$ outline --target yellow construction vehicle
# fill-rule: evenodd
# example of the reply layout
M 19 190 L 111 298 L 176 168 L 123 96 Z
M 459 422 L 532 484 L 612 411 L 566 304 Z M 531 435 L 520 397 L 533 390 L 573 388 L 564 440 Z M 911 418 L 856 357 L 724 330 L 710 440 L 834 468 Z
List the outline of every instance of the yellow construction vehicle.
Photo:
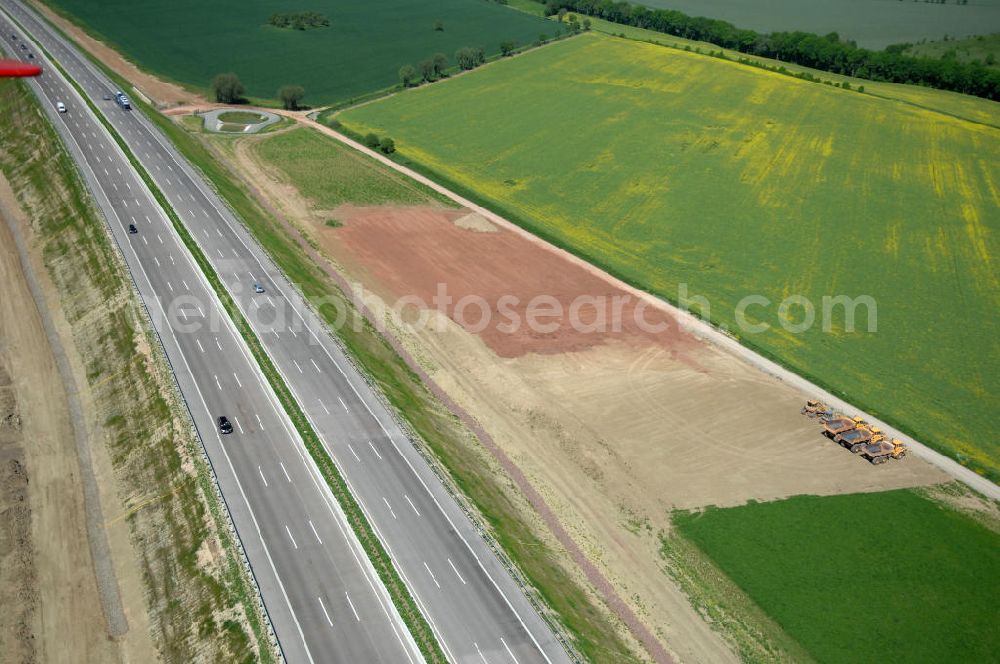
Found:
M 801 409 L 801 413 L 811 418 L 816 418 L 825 415 L 832 415 L 832 410 L 825 404 L 817 400 L 808 400 L 805 406 Z
M 841 414 L 836 414 L 828 418 L 824 418 L 824 435 L 832 439 L 848 431 L 855 429 L 862 420 L 859 418 L 850 418 Z
M 860 452 L 861 455 L 872 463 L 877 465 L 887 462 L 890 458 L 898 460 L 902 458 L 906 455 L 907 449 L 901 440 L 895 439 L 888 441 L 879 435 L 880 440 L 866 445 Z

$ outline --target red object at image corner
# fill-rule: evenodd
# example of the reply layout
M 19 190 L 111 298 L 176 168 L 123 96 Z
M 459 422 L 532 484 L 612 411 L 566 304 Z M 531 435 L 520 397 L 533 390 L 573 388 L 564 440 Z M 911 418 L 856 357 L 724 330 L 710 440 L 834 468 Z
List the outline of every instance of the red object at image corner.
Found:
M 0 60 L 0 78 L 7 77 L 23 77 L 38 76 L 42 71 L 41 67 L 37 65 L 29 64 L 16 61 L 6 60 Z

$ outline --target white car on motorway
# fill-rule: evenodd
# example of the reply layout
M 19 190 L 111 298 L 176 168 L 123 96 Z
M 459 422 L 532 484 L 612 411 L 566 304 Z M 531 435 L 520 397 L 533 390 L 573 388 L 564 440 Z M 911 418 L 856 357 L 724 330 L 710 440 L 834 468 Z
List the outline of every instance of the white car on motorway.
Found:
M 64 103 L 60 101 L 56 101 L 56 108 L 59 113 L 66 113 L 67 109 Z

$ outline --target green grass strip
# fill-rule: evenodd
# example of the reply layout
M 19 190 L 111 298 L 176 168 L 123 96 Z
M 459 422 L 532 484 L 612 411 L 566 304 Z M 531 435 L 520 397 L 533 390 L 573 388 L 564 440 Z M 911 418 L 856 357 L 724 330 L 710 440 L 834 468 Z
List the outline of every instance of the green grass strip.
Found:
M 77 91 L 117 143 L 170 219 L 176 231 L 208 280 L 253 355 L 289 417 L 305 443 L 306 447 L 340 505 L 365 552 L 389 593 L 397 609 L 427 662 L 445 664 L 447 660 L 429 625 L 372 528 L 333 461 L 326 453 L 319 438 L 250 326 L 223 285 L 217 274 L 162 192 L 111 124 L 77 83 L 43 47 L 43 52 Z M 148 108 L 140 99 L 142 106 Z
M 204 502 L 212 516 L 213 523 L 218 524 L 215 533 L 226 555 L 226 565 L 223 573 L 229 583 L 228 588 L 234 599 L 227 607 L 239 602 L 244 608 L 244 615 L 256 641 L 258 661 L 267 664 L 277 662 L 271 642 L 256 607 L 260 604 L 239 561 L 240 556 L 229 530 L 221 525 L 229 522 L 228 515 L 223 515 L 217 489 L 211 477 L 211 470 L 205 457 L 194 449 L 189 449 L 195 469 L 195 481 L 204 498 Z M 46 127 L 60 148 L 62 160 L 57 164 L 77 209 L 92 211 L 94 215 L 98 214 L 86 189 L 82 176 L 54 126 L 50 124 Z M 121 285 L 132 291 L 131 285 L 118 284 L 113 270 L 100 279 L 100 271 L 88 275 L 105 294 L 112 293 Z M 164 404 L 169 401 L 171 408 L 156 412 L 169 419 L 172 412 L 186 412 L 185 407 L 175 400 L 176 393 L 164 398 Z M 41 116 L 43 112 L 38 99 L 29 89 L 26 83 L 18 82 L 23 88 L 27 103 L 32 104 Z M 154 361 L 162 371 L 171 371 L 162 351 L 153 355 Z M 117 349 L 128 358 L 135 359 L 131 341 L 120 343 Z M 242 630 L 234 630 L 231 621 L 225 621 L 228 638 L 233 638 L 237 632 L 242 636 Z M 146 335 L 154 342 L 156 336 L 151 326 L 143 326 Z M 193 618 L 198 621 L 212 617 L 199 613 Z M 164 638 L 164 648 L 170 648 L 170 638 Z M 118 251 L 108 243 L 107 251 Z M 155 417 L 156 413 L 149 412 L 147 419 Z M 165 650 L 168 658 L 170 650 Z M 183 559 L 180 566 L 185 567 Z M 189 613 L 188 620 L 193 620 Z

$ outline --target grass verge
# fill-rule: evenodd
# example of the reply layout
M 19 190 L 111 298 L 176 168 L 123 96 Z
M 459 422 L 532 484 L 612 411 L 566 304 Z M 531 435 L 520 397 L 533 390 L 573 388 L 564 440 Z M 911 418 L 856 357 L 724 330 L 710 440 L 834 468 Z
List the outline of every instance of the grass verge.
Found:
M 165 661 L 191 661 L 201 656 L 211 661 L 275 662 L 272 645 L 257 610 L 258 603 L 240 561 L 208 469 L 173 390 L 164 355 L 156 351 L 155 336 L 145 323 L 123 266 L 71 158 L 27 87 L 21 82 L 0 81 L 0 167 L 16 191 L 29 218 L 49 274 L 57 288 L 77 353 L 82 359 L 101 434 L 114 468 L 116 489 L 124 505 L 131 542 L 141 567 L 154 642 Z
M 580 652 L 592 661 L 626 662 L 635 660 L 615 634 L 614 629 L 584 590 L 561 568 L 558 556 L 525 519 L 521 507 L 512 503 L 505 477 L 493 474 L 486 451 L 470 431 L 433 395 L 380 333 L 369 325 L 338 286 L 256 202 L 246 198 L 240 208 L 244 220 L 265 247 L 283 269 L 309 300 L 315 298 L 325 303 L 318 313 L 334 329 L 351 357 L 367 377 L 384 394 L 399 417 L 404 420 L 445 469 L 452 483 L 472 504 L 489 525 L 494 538 L 506 554 L 524 574 L 548 608 L 556 612 Z M 415 182 L 403 189 L 391 187 L 399 174 L 364 156 L 354 152 L 316 132 L 301 128 L 285 135 L 300 134 L 299 139 L 283 144 L 291 154 L 299 154 L 303 142 L 313 139 L 306 153 L 330 142 L 329 163 L 316 163 L 313 167 L 325 173 L 337 170 L 331 163 L 349 166 L 350 174 L 365 170 L 364 180 L 387 179 L 373 190 L 377 193 L 326 187 L 308 193 L 322 197 L 322 207 L 344 203 L 439 203 L 439 196 Z M 218 184 L 239 181 L 239 175 L 227 172 L 221 164 L 226 152 L 218 158 L 201 143 L 191 145 L 192 135 L 180 135 L 174 143 L 192 148 L 190 158 Z M 218 137 L 204 137 L 206 142 L 230 147 L 231 141 Z M 280 137 L 257 143 L 256 150 Z M 385 198 L 391 192 L 399 198 Z
M 593 604 L 594 600 L 562 567 L 557 554 L 534 531 L 509 498 L 504 480 L 483 468 L 481 457 L 469 448 L 479 444 L 446 407 L 440 403 L 389 344 L 353 306 L 349 298 L 244 189 L 237 184 L 234 177 L 204 145 L 182 127 L 144 104 L 142 108 L 187 160 L 202 173 L 307 300 L 327 303 L 317 312 L 331 328 L 336 320 L 352 322 L 338 326 L 338 337 L 354 361 L 442 465 L 459 491 L 468 498 L 487 523 L 497 543 L 532 585 L 544 604 L 555 614 L 584 658 L 597 662 L 627 662 L 638 661 L 618 635 L 607 615 Z M 105 74 L 124 85 L 128 83 L 105 69 Z
M 447 661 L 431 629 L 395 568 L 388 554 L 375 534 L 332 460 L 326 453 L 319 438 L 257 337 L 222 283 L 216 272 L 162 192 L 125 142 L 86 94 L 55 60 L 49 56 L 50 61 L 54 63 L 77 90 L 114 139 L 167 215 L 179 236 L 208 280 L 227 313 L 240 333 L 302 439 L 328 485 L 341 506 L 351 526 L 426 660 L 430 662 L 443 662 Z M 140 101 L 136 104 L 144 107 L 148 118 L 160 115 Z
M 306 299 L 328 303 L 318 311 L 328 326 L 345 319 L 341 311 L 347 312 L 346 320 L 358 323 L 339 326 L 339 338 L 353 360 L 440 463 L 458 490 L 469 500 L 489 526 L 495 540 L 530 583 L 546 607 L 549 619 L 558 620 L 573 640 L 573 645 L 587 661 L 617 663 L 639 661 L 617 632 L 605 610 L 594 605 L 598 601 L 566 571 L 552 545 L 540 538 L 511 499 L 505 479 L 484 467 L 478 441 L 428 389 L 389 344 L 353 306 L 350 299 L 243 188 L 237 184 L 235 178 L 195 136 L 154 109 L 139 98 L 136 103 L 191 164 L 202 173 Z M 123 90 L 130 87 L 130 83 L 87 53 L 87 57 Z

